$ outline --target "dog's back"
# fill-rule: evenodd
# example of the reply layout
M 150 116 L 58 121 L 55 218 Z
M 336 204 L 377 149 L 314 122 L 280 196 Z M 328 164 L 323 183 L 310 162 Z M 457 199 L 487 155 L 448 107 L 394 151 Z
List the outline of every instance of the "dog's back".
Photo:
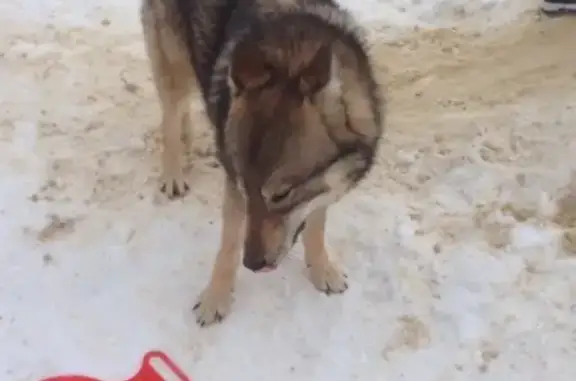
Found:
M 251 3 L 251 0 L 142 0 L 141 15 L 145 35 L 148 41 L 147 46 L 152 55 L 164 55 L 166 60 L 176 61 L 184 58 L 193 66 L 198 83 L 203 93 L 207 92 L 215 61 L 221 49 L 225 42 L 228 26 L 233 14 L 239 9 L 243 9 L 245 3 Z M 239 3 L 243 3 L 243 7 L 238 7 Z
M 195 76 L 202 92 L 206 96 L 208 92 L 216 61 L 227 42 L 236 40 L 250 25 L 266 19 L 269 15 L 288 10 L 300 9 L 305 10 L 307 7 L 321 5 L 337 8 L 336 2 L 330 0 L 143 0 L 141 11 L 145 34 L 156 33 L 160 35 L 165 34 L 164 41 L 155 44 L 159 49 L 172 47 L 177 51 L 163 53 L 169 56 L 172 54 L 177 56 L 184 52 L 195 71 Z

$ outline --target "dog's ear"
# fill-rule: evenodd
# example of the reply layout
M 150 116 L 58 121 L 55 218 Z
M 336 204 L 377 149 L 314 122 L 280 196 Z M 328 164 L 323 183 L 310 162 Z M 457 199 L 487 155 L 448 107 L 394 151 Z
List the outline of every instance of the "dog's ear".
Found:
M 269 80 L 271 75 L 270 68 L 266 60 L 264 53 L 256 42 L 242 41 L 234 49 L 231 59 L 231 66 L 230 75 L 233 83 L 237 90 L 241 91 L 245 89 L 252 89 L 263 85 Z
M 299 87 L 302 95 L 309 96 L 314 94 L 324 88 L 330 80 L 331 76 L 332 50 L 330 46 L 321 46 L 316 52 L 312 59 L 304 69 L 300 71 L 300 76 Z

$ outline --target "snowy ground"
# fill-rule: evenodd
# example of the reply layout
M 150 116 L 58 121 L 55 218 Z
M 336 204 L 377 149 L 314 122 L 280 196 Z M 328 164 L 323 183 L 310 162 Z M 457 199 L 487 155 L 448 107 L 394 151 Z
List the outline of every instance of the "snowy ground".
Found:
M 195 297 L 207 281 L 218 242 L 221 171 L 215 166 L 206 125 L 199 119 L 189 175 L 195 187 L 185 200 L 167 204 L 154 197 L 158 167 L 158 105 L 151 87 L 138 24 L 136 0 L 93 2 L 45 0 L 4 0 L 0 6 L 0 351 L 0 380 L 29 381 L 67 372 L 87 374 L 108 381 L 126 379 L 135 371 L 144 352 L 154 347 L 168 352 L 196 381 L 253 380 L 469 381 L 573 381 L 576 377 L 576 172 L 576 21 L 539 19 L 533 1 L 423 0 L 349 1 L 359 16 L 375 26 L 374 49 L 390 97 L 388 133 L 377 168 L 367 183 L 331 212 L 328 239 L 339 251 L 350 278 L 350 289 L 342 296 L 328 298 L 314 290 L 305 278 L 300 247 L 280 270 L 264 276 L 241 271 L 232 313 L 222 325 L 199 330 L 190 311 Z

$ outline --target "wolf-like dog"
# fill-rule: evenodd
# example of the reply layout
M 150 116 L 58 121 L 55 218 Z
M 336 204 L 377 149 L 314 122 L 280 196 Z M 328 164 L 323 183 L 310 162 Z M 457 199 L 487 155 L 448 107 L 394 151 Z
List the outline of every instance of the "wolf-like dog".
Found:
M 325 226 L 328 208 L 355 187 L 367 174 L 373 166 L 384 123 L 383 93 L 376 81 L 363 33 L 351 14 L 331 0 L 142 0 L 141 17 L 146 48 L 162 112 L 161 130 L 163 141 L 161 190 L 170 198 L 183 196 L 189 189 L 183 170 L 183 137 L 193 127 L 188 104 L 192 92 L 199 87 L 207 117 L 213 128 L 218 157 L 226 175 L 222 206 L 222 223 L 220 245 L 209 282 L 194 307 L 198 323 L 203 326 L 221 321 L 229 312 L 237 272 L 243 252 L 243 266 L 255 272 L 273 269 L 282 261 L 301 234 L 311 281 L 317 289 L 328 294 L 344 292 L 348 287 L 345 275 L 331 258 L 325 244 Z

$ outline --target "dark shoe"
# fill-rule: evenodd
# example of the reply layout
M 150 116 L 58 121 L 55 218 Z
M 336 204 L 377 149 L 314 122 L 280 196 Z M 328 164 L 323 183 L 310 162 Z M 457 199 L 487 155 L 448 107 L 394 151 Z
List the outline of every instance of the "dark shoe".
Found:
M 576 0 L 544 0 L 540 7 L 543 12 L 550 15 L 571 14 L 576 15 Z

